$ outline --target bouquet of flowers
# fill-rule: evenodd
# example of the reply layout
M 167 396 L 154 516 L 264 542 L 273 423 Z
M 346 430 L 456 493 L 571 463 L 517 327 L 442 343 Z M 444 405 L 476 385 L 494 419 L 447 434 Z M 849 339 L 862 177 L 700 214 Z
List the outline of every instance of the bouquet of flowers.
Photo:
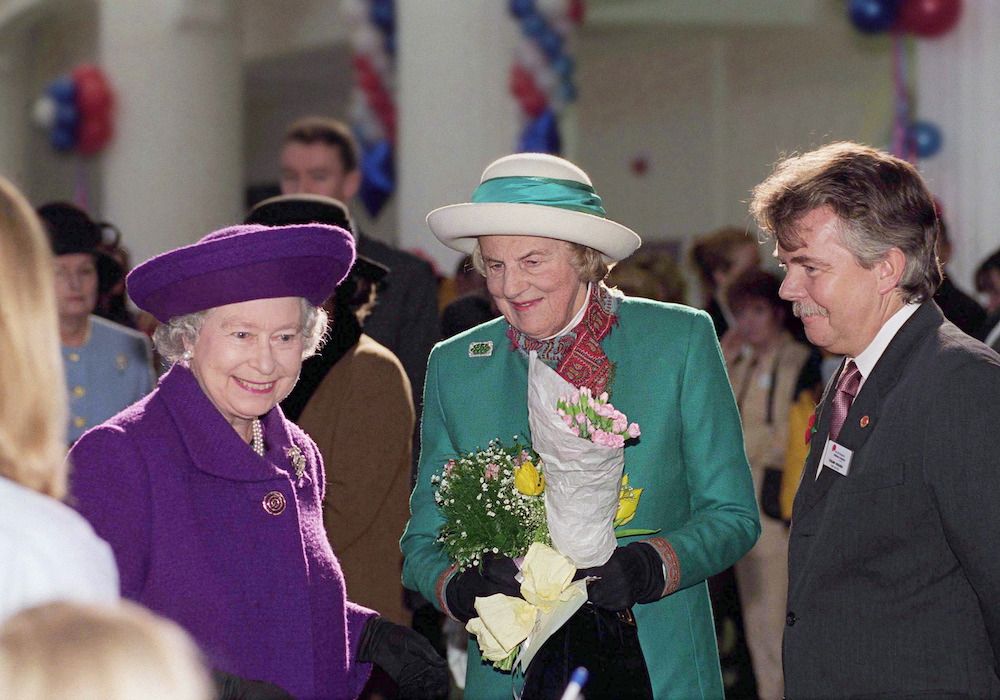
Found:
M 550 540 L 542 495 L 545 485 L 543 469 L 538 457 L 529 447 L 516 443 L 512 446 L 505 446 L 495 438 L 482 450 L 463 454 L 445 464 L 441 474 L 431 477 L 436 487 L 435 499 L 445 520 L 437 538 L 448 556 L 461 570 L 479 565 L 483 554 L 493 553 L 515 558 L 524 556 L 533 542 L 549 544 Z
M 638 494 L 624 482 L 624 448 L 626 440 L 639 438 L 639 425 L 628 422 L 627 417 L 610 404 L 606 392 L 596 396 L 587 388 L 576 388 L 531 353 L 529 357 L 528 407 L 533 446 L 546 464 L 545 504 L 550 536 L 554 547 L 580 568 L 604 565 L 617 545 L 615 527 L 623 523 L 619 510 L 623 496 L 638 503 Z M 634 530 L 626 534 L 640 534 Z
M 579 437 L 591 440 L 595 444 L 614 448 L 624 447 L 626 439 L 634 439 L 640 437 L 640 430 L 637 423 L 629 423 L 626 416 L 609 403 L 609 396 L 606 391 L 595 398 L 589 388 L 581 387 L 570 394 L 559 398 L 556 404 L 557 412 L 572 433 Z

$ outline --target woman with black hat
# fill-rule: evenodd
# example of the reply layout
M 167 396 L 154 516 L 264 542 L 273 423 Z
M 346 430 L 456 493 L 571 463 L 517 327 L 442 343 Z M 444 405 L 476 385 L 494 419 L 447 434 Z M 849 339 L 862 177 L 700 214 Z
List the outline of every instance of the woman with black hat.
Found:
M 143 334 L 94 315 L 100 291 L 111 288 L 122 276 L 121 267 L 100 249 L 102 235 L 100 227 L 81 209 L 69 203 L 51 203 L 39 207 L 37 211 L 47 230 L 55 259 L 55 285 L 63 359 L 69 391 L 69 410 L 68 441 L 71 445 L 89 428 L 105 420 L 151 391 L 154 379 L 149 341 Z
M 325 536 L 321 509 L 325 488 L 324 468 L 314 441 L 283 415 L 278 404 L 296 384 L 303 358 L 313 354 L 326 326 L 326 313 L 319 307 L 346 275 L 355 257 L 353 239 L 341 228 L 316 224 L 279 227 L 252 225 L 227 228 L 146 261 L 131 272 L 126 283 L 132 300 L 162 322 L 154 337 L 159 352 L 173 364 L 151 395 L 88 433 L 72 448 L 73 493 L 80 511 L 111 544 L 119 565 L 124 595 L 181 624 L 194 636 L 216 669 L 278 685 L 297 698 L 353 698 L 361 691 L 375 662 L 400 684 L 401 695 L 431 696 L 447 679 L 444 663 L 422 637 L 347 600 L 342 572 Z

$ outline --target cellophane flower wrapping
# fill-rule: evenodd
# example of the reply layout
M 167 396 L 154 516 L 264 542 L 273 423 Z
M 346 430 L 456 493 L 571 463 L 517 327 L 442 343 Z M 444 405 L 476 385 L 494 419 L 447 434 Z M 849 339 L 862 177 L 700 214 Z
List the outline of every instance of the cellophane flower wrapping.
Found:
M 528 407 L 533 449 L 539 454 L 545 466 L 545 486 L 544 495 L 549 534 L 554 548 L 572 561 L 577 568 L 600 566 L 607 562 L 617 545 L 614 527 L 624 466 L 624 448 L 600 445 L 571 433 L 555 409 L 560 399 L 573 393 L 576 388 L 544 363 L 532 352 L 529 356 Z

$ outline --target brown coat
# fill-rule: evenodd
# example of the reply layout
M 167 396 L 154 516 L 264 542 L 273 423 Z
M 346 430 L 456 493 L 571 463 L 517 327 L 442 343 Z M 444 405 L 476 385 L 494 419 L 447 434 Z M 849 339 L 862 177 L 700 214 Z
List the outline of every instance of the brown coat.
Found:
M 409 381 L 396 355 L 366 335 L 361 335 L 358 342 L 331 368 L 303 410 L 298 423 L 313 439 L 321 452 L 326 470 L 326 495 L 324 503 L 324 522 L 329 540 L 344 573 L 351 601 L 374 609 L 396 623 L 410 624 L 403 603 L 399 541 L 409 515 L 411 457 L 414 411 Z

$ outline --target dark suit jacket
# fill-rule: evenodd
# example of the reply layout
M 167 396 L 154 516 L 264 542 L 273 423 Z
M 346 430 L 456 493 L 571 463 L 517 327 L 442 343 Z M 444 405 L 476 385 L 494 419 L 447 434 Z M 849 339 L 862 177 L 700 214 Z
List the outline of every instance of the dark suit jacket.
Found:
M 388 267 L 390 271 L 380 284 L 375 307 L 364 323 L 364 332 L 394 353 L 403 365 L 412 387 L 415 403 L 419 404 L 422 393 L 427 361 L 432 347 L 440 338 L 440 323 L 437 301 L 437 283 L 430 265 L 412 254 L 399 250 L 359 232 L 357 252 Z
M 1000 356 L 946 322 L 937 304 L 927 302 L 903 325 L 863 385 L 846 419 L 838 441 L 854 453 L 848 477 L 824 468 L 818 480 L 814 476 L 829 429 L 832 380 L 820 405 L 817 426 L 794 507 L 789 549 L 788 613 L 784 639 L 784 667 L 787 698 L 876 697 L 1000 697 L 1000 458 L 1000 414 L 994 409 L 1000 392 Z
M 980 340 L 985 336 L 978 335 L 986 318 L 986 312 L 975 300 L 953 284 L 950 278 L 946 273 L 933 299 L 942 311 L 945 317 L 965 333 Z

